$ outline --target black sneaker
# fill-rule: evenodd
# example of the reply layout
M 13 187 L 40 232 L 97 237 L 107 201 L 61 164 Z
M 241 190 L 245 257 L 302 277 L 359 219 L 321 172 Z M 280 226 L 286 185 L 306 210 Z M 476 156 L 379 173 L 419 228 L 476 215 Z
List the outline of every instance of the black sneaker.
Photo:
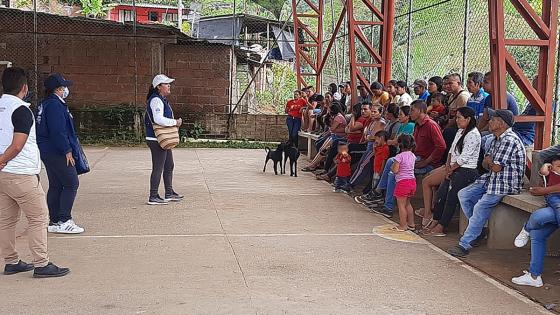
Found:
M 70 272 L 70 268 L 62 268 L 55 265 L 51 262 L 49 262 L 46 266 L 42 267 L 36 267 L 34 271 L 33 277 L 36 278 L 62 277 L 66 275 Z
M 167 205 L 168 203 L 169 202 L 163 199 L 158 195 L 159 196 L 150 197 L 148 203 L 146 204 L 151 205 Z
M 393 211 L 390 209 L 383 207 L 380 213 L 382 215 L 387 218 L 392 218 L 393 216 Z
M 4 275 L 10 275 L 22 272 L 26 272 L 34 269 L 34 265 L 26 263 L 21 260 L 19 260 L 17 264 L 6 264 L 4 270 Z
M 370 202 L 371 201 L 368 197 L 367 195 L 357 195 L 359 196 L 355 196 L 354 199 L 357 203 L 361 204 L 365 204 Z
M 175 192 L 174 191 L 171 195 L 167 195 L 166 193 L 164 201 L 169 202 L 176 202 L 180 201 L 185 197 L 182 195 L 180 195 Z
M 473 247 L 479 247 L 482 241 L 486 238 L 487 234 L 487 228 L 483 228 L 480 235 L 474 240 L 469 244 Z
M 384 194 L 380 192 L 377 191 L 373 191 L 372 195 L 372 199 L 375 200 L 383 200 L 384 198 Z
M 458 245 L 455 246 L 447 250 L 448 251 L 446 252 L 455 257 L 465 257 L 469 254 L 469 250 L 464 249 L 462 246 Z

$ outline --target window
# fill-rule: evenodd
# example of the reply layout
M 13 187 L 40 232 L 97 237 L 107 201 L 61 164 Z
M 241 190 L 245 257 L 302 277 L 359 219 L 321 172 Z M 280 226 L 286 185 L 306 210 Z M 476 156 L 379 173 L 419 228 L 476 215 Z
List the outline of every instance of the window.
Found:
M 134 21 L 134 11 L 130 10 L 120 10 L 119 13 L 119 21 L 122 22 L 127 22 Z
M 177 22 L 178 20 L 178 14 L 170 13 L 163 13 L 162 20 L 162 21 L 173 22 Z
M 153 11 L 149 11 L 151 12 L 148 12 L 148 20 L 150 21 L 157 22 L 158 20 L 158 13 Z

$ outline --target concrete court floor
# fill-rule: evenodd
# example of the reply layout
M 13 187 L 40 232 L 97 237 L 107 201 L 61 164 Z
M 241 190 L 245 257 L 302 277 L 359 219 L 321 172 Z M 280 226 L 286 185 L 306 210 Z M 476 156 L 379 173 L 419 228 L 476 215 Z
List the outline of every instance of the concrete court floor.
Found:
M 263 175 L 264 150 L 175 149 L 175 190 L 187 195 L 184 202 L 157 207 L 146 205 L 150 164 L 149 150 L 140 148 L 88 148 L 86 152 L 93 167 L 92 172 L 81 177 L 81 185 L 74 213 L 75 220 L 86 228 L 86 233 L 77 236 L 49 235 L 50 256 L 53 262 L 73 269 L 68 277 L 56 279 L 33 279 L 29 273 L 0 277 L 0 314 L 367 314 L 537 314 L 546 311 L 540 306 L 468 267 L 426 243 L 419 244 L 394 241 L 371 234 L 373 228 L 390 222 L 351 202 L 347 195 L 332 193 L 329 185 L 304 173 L 297 178 L 273 175 L 271 164 Z M 18 245 L 23 259 L 30 261 L 22 225 Z

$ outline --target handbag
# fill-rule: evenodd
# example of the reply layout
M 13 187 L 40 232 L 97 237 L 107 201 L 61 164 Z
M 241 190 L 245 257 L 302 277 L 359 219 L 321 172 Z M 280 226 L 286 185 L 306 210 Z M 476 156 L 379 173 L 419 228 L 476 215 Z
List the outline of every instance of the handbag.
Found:
M 146 111 L 145 115 L 148 115 L 158 143 L 162 149 L 167 150 L 175 148 L 179 144 L 180 140 L 179 133 L 179 128 L 176 126 L 162 126 L 155 123 L 152 119 L 151 115 Z
M 75 167 L 78 175 L 84 174 L 90 172 L 90 168 L 89 163 L 81 145 L 80 144 L 78 139 L 77 143 L 72 146 L 73 157 L 75 161 Z

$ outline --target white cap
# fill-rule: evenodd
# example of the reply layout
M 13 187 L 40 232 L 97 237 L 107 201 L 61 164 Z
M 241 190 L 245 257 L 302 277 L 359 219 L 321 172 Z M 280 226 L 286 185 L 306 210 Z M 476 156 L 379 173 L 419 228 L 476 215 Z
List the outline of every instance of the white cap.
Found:
M 163 74 L 157 74 L 152 81 L 152 85 L 154 88 L 161 84 L 167 84 L 172 83 L 175 79 L 170 78 Z

